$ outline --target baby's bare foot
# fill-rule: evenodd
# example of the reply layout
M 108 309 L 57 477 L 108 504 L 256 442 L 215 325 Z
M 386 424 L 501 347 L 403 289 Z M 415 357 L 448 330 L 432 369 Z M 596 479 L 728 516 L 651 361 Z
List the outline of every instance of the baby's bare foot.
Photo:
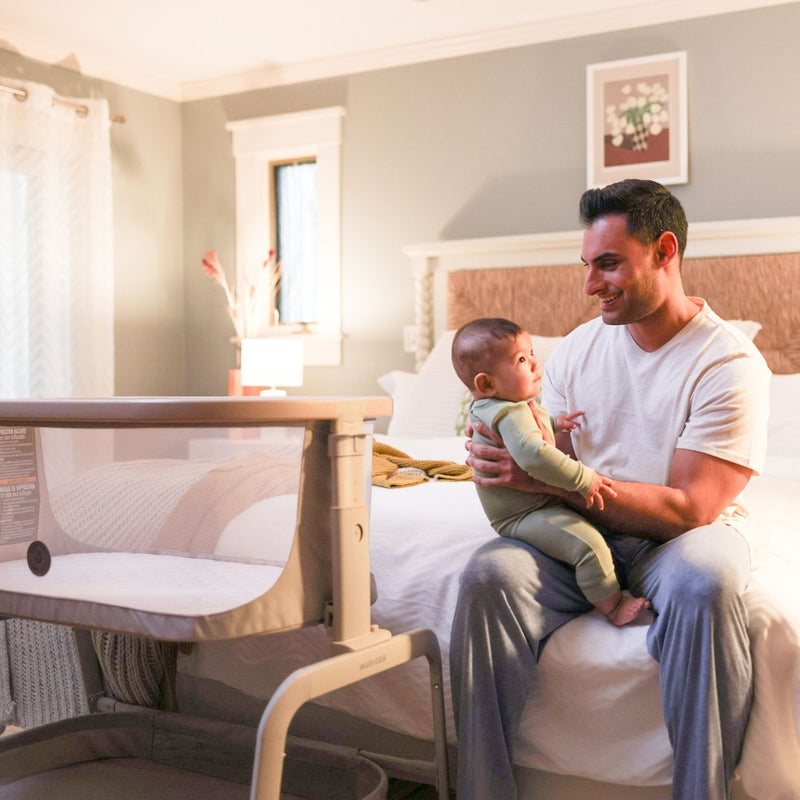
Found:
M 626 625 L 635 620 L 642 611 L 650 607 L 650 602 L 645 598 L 622 595 L 616 606 L 610 611 L 606 615 L 610 622 L 616 626 L 621 627 Z

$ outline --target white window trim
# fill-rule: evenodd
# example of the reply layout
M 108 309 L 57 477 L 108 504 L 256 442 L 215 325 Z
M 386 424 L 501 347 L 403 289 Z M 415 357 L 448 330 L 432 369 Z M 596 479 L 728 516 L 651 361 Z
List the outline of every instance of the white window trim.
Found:
M 303 337 L 305 366 L 341 364 L 341 173 L 341 145 L 345 108 L 337 106 L 296 113 L 285 114 L 231 122 L 226 127 L 232 132 L 236 182 L 236 255 L 237 283 L 241 286 L 252 272 L 263 262 L 270 247 L 270 225 L 273 218 L 268 166 L 271 161 L 312 156 L 316 157 L 318 178 L 318 268 L 317 291 L 318 320 L 311 330 L 296 334 Z M 274 335 L 285 335 L 288 326 L 275 326 Z

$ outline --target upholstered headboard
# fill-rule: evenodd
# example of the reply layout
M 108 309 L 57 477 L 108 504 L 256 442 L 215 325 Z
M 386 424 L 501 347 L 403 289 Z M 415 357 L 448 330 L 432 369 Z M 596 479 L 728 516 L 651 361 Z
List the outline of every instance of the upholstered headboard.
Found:
M 417 359 L 420 366 L 441 331 L 456 328 L 475 317 L 500 315 L 512 318 L 531 332 L 544 336 L 561 336 L 598 313 L 597 302 L 583 295 L 584 267 L 578 263 L 582 233 L 578 232 L 444 242 L 405 248 L 414 268 L 416 294 Z M 703 297 L 722 318 L 756 320 L 763 327 L 754 340 L 775 373 L 800 373 L 800 217 L 690 225 L 689 244 L 683 266 L 684 283 L 688 294 Z
M 718 314 L 727 319 L 753 319 L 763 326 L 754 340 L 775 373 L 800 373 L 800 252 L 713 258 L 687 259 L 683 265 L 684 284 L 688 294 L 704 298 Z M 582 292 L 585 267 L 559 266 L 455 271 L 449 274 L 447 292 L 447 329 L 454 329 L 479 316 L 505 316 L 513 319 L 524 328 L 545 336 L 563 335 L 599 313 L 598 302 Z

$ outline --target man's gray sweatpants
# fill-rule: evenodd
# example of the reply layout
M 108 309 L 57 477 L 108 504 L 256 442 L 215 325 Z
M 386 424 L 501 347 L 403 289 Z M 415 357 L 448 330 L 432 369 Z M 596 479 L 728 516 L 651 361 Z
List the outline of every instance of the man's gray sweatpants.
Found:
M 690 531 L 664 545 L 628 536 L 607 535 L 622 586 L 650 600 L 656 616 L 647 633 L 648 650 L 659 663 L 662 707 L 674 755 L 673 799 L 679 800 L 725 800 L 740 753 L 752 698 L 752 669 L 747 632 L 747 614 L 742 598 L 747 583 L 750 561 L 748 544 L 740 533 L 725 524 L 717 523 Z M 592 609 L 576 585 L 573 569 L 516 540 L 498 537 L 475 552 L 463 572 L 451 638 L 451 678 L 458 737 L 458 800 L 513 800 L 517 797 L 512 768 L 512 746 L 529 688 L 531 677 L 548 635 L 570 619 Z

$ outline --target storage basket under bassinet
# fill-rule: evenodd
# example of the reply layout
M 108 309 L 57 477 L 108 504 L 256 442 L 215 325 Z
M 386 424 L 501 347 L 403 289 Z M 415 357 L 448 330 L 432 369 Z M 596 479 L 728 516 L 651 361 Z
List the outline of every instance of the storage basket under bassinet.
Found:
M 46 797 L 115 800 L 235 800 L 249 799 L 257 732 L 254 728 L 167 712 L 109 712 L 64 720 L 5 737 L 0 754 L 0 800 L 39 800 Z M 352 749 L 289 738 L 287 745 L 281 792 L 281 800 L 385 800 L 387 791 L 387 777 L 381 768 Z

